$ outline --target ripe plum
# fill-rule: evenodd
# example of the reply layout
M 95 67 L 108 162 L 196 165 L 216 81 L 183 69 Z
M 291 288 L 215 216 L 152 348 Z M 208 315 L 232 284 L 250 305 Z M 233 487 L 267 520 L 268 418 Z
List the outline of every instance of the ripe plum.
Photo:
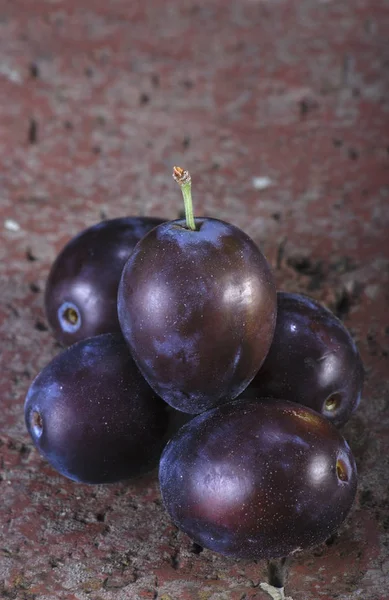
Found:
M 175 524 L 198 544 L 227 556 L 255 559 L 283 557 L 294 551 L 319 544 L 332 534 L 346 517 L 355 496 L 357 479 L 355 463 L 349 446 L 332 424 L 316 412 L 299 404 L 268 399 L 232 401 L 195 417 L 175 434 L 165 448 L 161 457 L 159 474 L 162 497 L 166 508 Z
M 315 300 L 303 295 L 277 292 L 277 319 L 273 340 L 267 356 L 261 368 L 247 389 L 243 392 L 242 397 L 256 396 L 280 398 L 301 403 L 319 412 L 337 426 L 341 426 L 348 420 L 359 404 L 364 377 L 363 365 L 356 345 L 347 329 L 335 315 Z
M 144 236 L 136 246 L 124 268 L 118 292 L 118 311 L 121 328 L 137 365 L 152 388 L 168 403 L 176 409 L 195 414 L 236 397 L 244 390 L 260 367 L 268 351 L 274 332 L 276 313 L 276 292 L 271 271 L 266 259 L 252 240 L 243 231 L 232 225 L 213 218 L 189 218 L 187 210 L 187 218 L 162 224 Z M 188 173 L 176 167 L 176 178 L 183 187 L 184 198 L 190 191 L 190 178 Z
M 25 419 L 27 428 L 37 449 L 57 471 L 73 480 L 89 483 L 107 483 L 129 478 L 144 472 L 155 465 L 165 442 L 169 419 L 166 405 L 146 383 L 133 362 L 125 342 L 120 334 L 104 334 L 76 343 L 53 359 L 34 380 L 28 392 L 25 403 Z
M 164 222 L 163 219 L 148 217 L 124 217 L 101 222 L 83 231 L 67 243 L 52 265 L 46 285 L 45 296 L 45 308 L 47 317 L 57 340 L 66 346 L 85 338 L 103 333 L 120 331 L 117 313 L 117 291 L 123 267 L 135 245 L 152 228 Z

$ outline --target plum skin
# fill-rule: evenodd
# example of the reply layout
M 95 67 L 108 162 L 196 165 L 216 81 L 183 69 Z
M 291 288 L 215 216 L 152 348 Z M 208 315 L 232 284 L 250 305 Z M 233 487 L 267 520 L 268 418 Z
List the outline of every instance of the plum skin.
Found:
M 59 473 L 75 481 L 94 484 L 115 482 L 142 474 L 156 465 L 166 440 L 169 418 L 165 403 L 154 393 L 144 380 L 132 360 L 125 342 L 120 334 L 102 334 L 77 343 L 58 355 L 43 369 L 30 386 L 26 397 L 24 410 L 26 427 L 38 451 Z
M 163 502 L 174 523 L 200 545 L 224 555 L 239 558 L 258 559 L 283 557 L 297 550 L 314 546 L 326 540 L 340 525 L 349 511 L 355 496 L 357 481 L 355 461 L 347 443 L 331 423 L 311 409 L 295 403 L 270 399 L 235 400 L 195 417 L 175 434 L 166 446 L 160 459 L 159 478 Z
M 183 220 L 174 221 L 160 225 L 147 234 L 136 246 L 124 267 L 118 293 L 118 311 L 121 328 L 135 361 L 148 383 L 165 401 L 176 409 L 195 414 L 232 399 L 245 389 L 261 365 L 268 351 L 274 332 L 276 313 L 276 292 L 271 271 L 266 259 L 254 243 L 244 232 L 230 224 L 212 218 L 196 218 L 196 231 L 187 229 Z
M 279 398 L 299 402 L 317 411 L 327 418 L 337 427 L 343 426 L 355 411 L 360 401 L 364 378 L 364 368 L 356 345 L 347 329 L 335 315 L 319 303 L 305 295 L 277 292 L 277 318 L 273 340 L 265 361 L 247 389 L 243 392 L 242 397 L 257 396 Z
M 61 251 L 52 265 L 46 285 L 45 294 L 45 312 L 56 339 L 65 346 L 70 345 L 82 339 L 103 333 L 120 332 L 120 328 L 117 315 L 117 291 L 123 267 L 135 245 L 150 229 L 162 223 L 163 219 L 152 217 L 123 217 L 104 221 L 86 229 L 70 240 Z

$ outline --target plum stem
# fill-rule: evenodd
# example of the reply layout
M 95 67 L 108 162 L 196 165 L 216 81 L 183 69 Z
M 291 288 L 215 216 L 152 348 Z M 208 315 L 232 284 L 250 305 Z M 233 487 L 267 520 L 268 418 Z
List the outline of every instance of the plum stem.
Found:
M 185 170 L 180 167 L 174 166 L 173 169 L 173 177 L 176 182 L 180 185 L 184 201 L 185 211 L 186 224 L 188 229 L 195 231 L 196 229 L 193 212 L 193 207 L 191 191 L 191 177 L 188 171 Z
M 268 583 L 260 583 L 260 588 L 264 591 L 274 600 L 293 600 L 290 598 L 285 596 L 285 592 L 284 590 L 289 562 L 288 557 L 284 557 L 282 558 L 267 560 L 268 572 Z
M 284 587 L 280 588 L 272 586 L 266 583 L 260 583 L 260 588 L 269 595 L 272 600 L 293 600 L 290 596 L 285 596 Z
M 282 557 L 282 558 L 267 560 L 268 572 L 268 583 L 273 586 L 281 588 L 285 586 L 285 582 L 287 574 L 289 563 L 288 557 Z

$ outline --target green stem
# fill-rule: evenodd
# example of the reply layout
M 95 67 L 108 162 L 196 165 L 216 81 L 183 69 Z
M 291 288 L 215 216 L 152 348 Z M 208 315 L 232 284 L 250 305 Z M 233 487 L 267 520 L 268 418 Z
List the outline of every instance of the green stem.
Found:
M 185 211 L 186 225 L 189 230 L 195 231 L 196 227 L 194 219 L 192 198 L 191 191 L 191 177 L 188 171 L 186 171 L 179 167 L 173 167 L 173 177 L 178 184 L 180 185 L 184 201 Z

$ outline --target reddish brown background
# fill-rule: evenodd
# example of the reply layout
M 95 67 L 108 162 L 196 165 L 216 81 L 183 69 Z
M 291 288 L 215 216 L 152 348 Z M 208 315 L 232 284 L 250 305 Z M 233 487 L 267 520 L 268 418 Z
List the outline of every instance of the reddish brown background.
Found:
M 389 306 L 389 4 L 383 0 L 242 0 L 238 1 L 152 0 L 0 0 L 0 218 L 1 329 L 0 386 L 1 400 L 0 593 L 4 598 L 84 600 L 265 600 L 257 584 L 266 578 L 265 564 L 225 559 L 208 551 L 196 554 L 190 540 L 172 526 L 161 505 L 154 473 L 141 482 L 95 487 L 76 484 L 56 474 L 38 455 L 26 434 L 23 418 L 23 399 L 33 377 L 59 350 L 44 320 L 42 293 L 50 264 L 65 242 L 77 232 L 107 216 L 151 214 L 175 218 L 181 209 L 179 190 L 170 175 L 173 163 L 192 170 L 196 212 L 230 220 L 248 232 L 260 245 L 272 263 L 279 288 L 305 292 L 324 302 L 343 318 L 357 340 L 366 367 L 367 380 L 360 409 L 343 431 L 356 455 L 360 476 L 359 490 L 352 512 L 334 540 L 293 559 L 287 591 L 297 600 L 389 600 L 389 447 L 389 397 L 388 392 Z M 256 177 L 270 177 L 271 187 L 256 190 Z M 9 218 L 19 223 L 18 231 L 9 230 Z

